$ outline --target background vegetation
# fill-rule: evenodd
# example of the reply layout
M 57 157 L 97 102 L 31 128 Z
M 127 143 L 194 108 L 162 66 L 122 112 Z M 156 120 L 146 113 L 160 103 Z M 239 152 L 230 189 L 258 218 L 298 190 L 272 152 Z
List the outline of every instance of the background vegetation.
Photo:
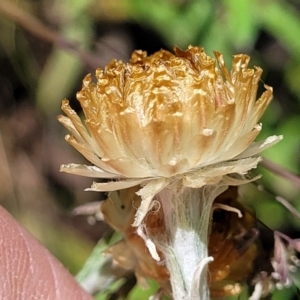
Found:
M 274 99 L 263 119 L 263 131 L 260 137 L 282 133 L 285 139 L 275 147 L 265 152 L 264 157 L 299 175 L 300 118 L 300 2 L 295 0 L 74 0 L 0 1 L 0 203 L 40 240 L 76 275 L 97 241 L 109 228 L 103 223 L 89 224 L 85 217 L 72 216 L 71 209 L 83 203 L 99 200 L 100 194 L 82 191 L 89 186 L 92 180 L 59 173 L 59 164 L 84 161 L 64 140 L 65 131 L 55 118 L 60 112 L 60 101 L 67 96 L 79 110 L 74 94 L 81 88 L 81 80 L 85 74 L 105 65 L 113 58 L 128 60 L 133 49 L 145 49 L 150 54 L 162 48 L 172 49 L 174 45 L 184 48 L 191 44 L 204 46 L 209 55 L 214 50 L 222 51 L 229 66 L 233 53 L 246 53 L 250 55 L 252 65 L 259 65 L 264 69 L 263 82 L 274 87 Z M 255 210 L 258 218 L 272 229 L 278 229 L 294 237 L 299 236 L 300 221 L 274 199 L 279 195 L 285 198 L 300 210 L 299 179 L 294 177 L 284 178 L 266 168 L 260 167 L 258 171 L 264 175 L 260 182 L 265 187 L 265 191 L 258 191 L 256 186 L 250 185 L 241 190 L 241 198 Z M 273 299 L 291 299 L 292 291 L 280 293 Z M 141 299 L 139 292 L 130 299 Z

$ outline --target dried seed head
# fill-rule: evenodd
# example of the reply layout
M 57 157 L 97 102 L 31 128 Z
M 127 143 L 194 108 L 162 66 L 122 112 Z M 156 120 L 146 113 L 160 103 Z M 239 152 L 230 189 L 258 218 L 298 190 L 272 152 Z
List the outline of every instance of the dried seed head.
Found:
M 118 182 L 94 183 L 90 190 L 101 191 L 108 191 L 131 187 L 140 184 L 145 187 L 138 192 L 142 197 L 141 207 L 137 213 L 134 226 L 138 226 L 149 209 L 154 195 L 175 180 L 188 187 L 199 188 L 207 184 L 215 184 L 222 180 L 232 185 L 239 184 L 226 175 L 236 173 L 243 175 L 256 166 L 260 159 L 256 155 L 261 151 L 279 141 L 282 137 L 273 136 L 261 142 L 252 143 L 261 129 L 260 118 L 272 97 L 272 87 L 265 86 L 266 90 L 257 101 L 256 94 L 262 71 L 258 66 L 253 69 L 248 68 L 250 57 L 241 54 L 234 56 L 231 71 L 226 68 L 221 53 L 215 52 L 216 59 L 209 57 L 202 48 L 190 46 L 185 52 L 175 47 L 173 54 L 163 49 L 150 56 L 141 51 L 135 51 L 129 63 L 113 60 L 104 70 L 98 69 L 96 73 L 97 82 L 93 84 L 91 74 L 84 77 L 82 89 L 77 95 L 85 115 L 85 126 L 65 99 L 61 107 L 67 116 L 59 116 L 60 122 L 71 131 L 71 135 L 66 136 L 67 141 L 95 166 L 87 166 L 72 164 L 61 166 L 62 171 L 85 176 L 104 178 L 117 178 Z

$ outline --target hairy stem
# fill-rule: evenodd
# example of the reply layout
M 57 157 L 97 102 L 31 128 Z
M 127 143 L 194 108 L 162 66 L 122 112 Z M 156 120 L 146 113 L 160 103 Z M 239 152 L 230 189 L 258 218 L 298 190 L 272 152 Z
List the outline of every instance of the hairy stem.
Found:
M 166 264 L 169 270 L 173 296 L 174 300 L 194 300 L 198 299 L 205 300 L 209 300 L 209 286 L 207 280 L 207 264 L 214 259 L 208 256 L 208 236 L 213 200 L 227 188 L 227 186 L 221 185 L 215 185 L 205 186 L 198 189 L 182 187 L 179 183 L 175 184 L 161 191 L 157 196 L 163 208 L 166 228 L 165 235 L 154 237 L 156 243 L 164 254 L 166 260 Z

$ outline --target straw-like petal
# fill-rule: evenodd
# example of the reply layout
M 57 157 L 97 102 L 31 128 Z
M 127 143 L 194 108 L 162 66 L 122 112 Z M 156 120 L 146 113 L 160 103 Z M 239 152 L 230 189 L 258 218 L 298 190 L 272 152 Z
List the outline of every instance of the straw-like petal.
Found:
M 256 142 L 253 142 L 246 150 L 236 157 L 234 158 L 239 159 L 240 159 L 257 155 L 259 153 L 267 149 L 277 143 L 283 139 L 283 136 L 281 135 L 277 136 L 275 135 L 269 137 L 264 140 Z
M 93 182 L 91 188 L 88 188 L 84 190 L 86 191 L 91 191 L 106 192 L 118 190 L 125 189 L 141 184 L 144 180 L 121 180 L 117 181 L 113 181 L 101 183 Z
M 150 181 L 141 189 L 137 192 L 137 195 L 141 196 L 142 200 L 142 201 L 136 213 L 133 225 L 135 227 L 139 226 L 151 207 L 151 203 L 155 195 L 163 189 L 169 184 L 169 179 L 161 178 L 157 179 L 154 179 Z
M 232 174 L 237 173 L 243 175 L 247 173 L 250 170 L 257 167 L 257 164 L 261 161 L 261 157 L 252 157 L 248 158 L 226 162 L 210 166 L 204 169 L 200 169 L 185 175 L 183 178 L 183 182 L 184 186 L 196 188 L 200 188 L 207 184 L 213 184 L 217 183 L 222 180 L 222 178 L 228 174 Z
M 87 166 L 87 165 L 71 163 L 72 164 L 65 164 L 61 165 L 60 170 L 62 172 L 70 173 L 71 174 L 89 177 L 98 178 L 120 178 L 120 176 L 121 175 L 108 172 L 105 171 L 95 166 Z

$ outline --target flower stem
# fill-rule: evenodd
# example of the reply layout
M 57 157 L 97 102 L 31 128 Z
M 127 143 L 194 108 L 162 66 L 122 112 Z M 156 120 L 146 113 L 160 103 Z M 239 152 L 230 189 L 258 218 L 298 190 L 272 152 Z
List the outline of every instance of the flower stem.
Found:
M 157 197 L 163 207 L 166 228 L 164 236 L 159 236 L 155 237 L 155 241 L 160 247 L 166 259 L 166 264 L 169 271 L 173 297 L 174 300 L 209 300 L 209 286 L 207 280 L 207 264 L 214 259 L 208 256 L 208 237 L 212 206 L 214 199 L 225 190 L 228 186 L 220 185 L 211 185 L 200 188 L 188 188 L 180 186 L 178 182 L 169 187 L 159 193 Z

